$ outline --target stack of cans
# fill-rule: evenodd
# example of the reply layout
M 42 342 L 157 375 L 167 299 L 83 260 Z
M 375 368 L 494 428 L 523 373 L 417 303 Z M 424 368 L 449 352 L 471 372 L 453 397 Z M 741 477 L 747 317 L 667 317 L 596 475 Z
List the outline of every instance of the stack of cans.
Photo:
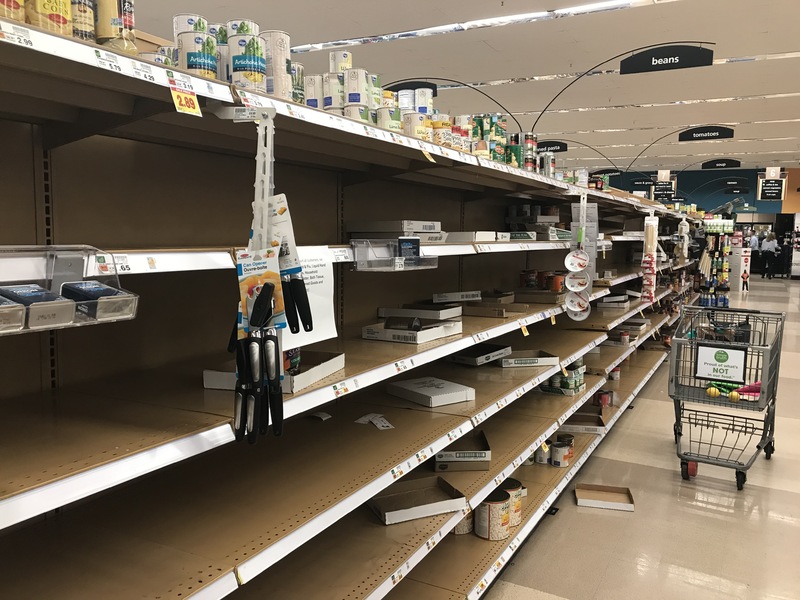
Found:
M 523 133 L 523 167 L 526 171 L 530 171 L 538 173 L 540 172 L 537 157 L 538 138 L 535 133 L 529 132 Z

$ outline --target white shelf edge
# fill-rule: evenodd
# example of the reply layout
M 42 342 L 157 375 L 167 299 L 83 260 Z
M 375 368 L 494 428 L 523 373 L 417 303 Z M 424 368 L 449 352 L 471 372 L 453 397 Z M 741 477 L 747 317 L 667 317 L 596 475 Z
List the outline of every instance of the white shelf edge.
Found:
M 195 592 L 187 597 L 190 600 L 218 600 L 227 596 L 235 591 L 239 587 L 235 573 L 231 571 Z
M 634 393 L 626 400 L 603 433 L 598 436 L 576 462 L 572 465 L 562 481 L 546 498 L 528 521 L 522 525 L 515 537 L 511 539 L 508 546 L 501 556 L 483 576 L 478 583 L 466 597 L 470 600 L 477 600 L 487 589 L 525 540 L 529 537 L 549 508 L 557 499 L 613 427 L 641 389 L 647 383 L 666 357 L 666 352 L 665 354 L 644 378 Z
M 230 424 L 226 424 L 142 451 L 30 490 L 0 501 L 0 530 L 89 496 L 233 441 L 234 437 Z
M 236 566 L 237 579 L 244 585 L 295 550 L 338 521 L 343 517 L 428 459 L 473 428 L 470 419 L 466 421 L 428 446 L 417 451 L 397 465 L 357 491 L 319 514 L 270 546 Z
M 456 526 L 463 518 L 466 513 L 466 508 L 454 513 L 453 517 L 444 523 L 440 529 L 415 551 L 413 555 L 396 571 L 382 582 L 379 586 L 368 595 L 364 600 L 379 600 L 384 597 L 414 569 Z

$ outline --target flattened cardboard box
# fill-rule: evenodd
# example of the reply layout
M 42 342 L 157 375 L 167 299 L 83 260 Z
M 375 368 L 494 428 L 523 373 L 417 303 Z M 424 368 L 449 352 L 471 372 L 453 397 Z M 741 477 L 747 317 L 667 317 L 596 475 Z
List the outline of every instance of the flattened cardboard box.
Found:
M 533 350 L 529 351 L 513 351 L 508 355 L 498 360 L 498 364 L 502 367 L 507 368 L 515 367 L 552 366 L 556 366 L 560 364 L 560 358 L 544 351 L 538 350 Z
M 467 499 L 443 479 L 436 475 L 410 480 L 403 479 L 391 485 L 366 503 L 386 525 L 457 511 L 467 507 Z
M 579 411 L 572 415 L 558 430 L 567 433 L 584 433 L 601 434 L 605 432 L 607 423 L 611 420 L 612 414 L 608 408 L 603 408 L 588 404 L 584 404 Z
M 480 469 L 476 468 L 475 470 L 484 470 L 488 469 L 488 464 L 491 460 L 491 448 L 483 430 L 478 429 L 469 432 L 465 435 L 455 441 L 446 448 L 436 454 L 435 459 L 437 463 L 437 471 L 439 462 L 455 463 L 456 462 L 466 462 L 487 463 L 486 469 Z M 457 470 L 452 468 L 448 470 Z
M 415 344 L 419 344 L 462 333 L 462 325 L 461 321 L 443 321 L 440 326 L 424 329 L 420 331 L 411 331 L 384 329 L 383 323 L 362 327 L 362 339 Z
M 575 494 L 578 506 L 600 508 L 630 512 L 634 512 L 635 505 L 631 490 L 628 488 L 578 483 L 575 487 Z
M 416 317 L 422 319 L 444 320 L 456 318 L 462 316 L 463 309 L 461 304 L 436 304 L 419 303 L 417 304 L 406 304 L 401 307 L 384 307 L 378 308 L 378 318 L 397 317 Z

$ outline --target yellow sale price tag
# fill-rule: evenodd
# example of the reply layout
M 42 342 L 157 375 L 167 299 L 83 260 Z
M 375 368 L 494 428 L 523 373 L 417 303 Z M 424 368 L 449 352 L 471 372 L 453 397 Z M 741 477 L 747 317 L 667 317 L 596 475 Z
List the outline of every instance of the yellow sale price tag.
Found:
M 423 155 L 427 158 L 427 160 L 434 163 L 436 162 L 435 160 L 430 153 L 426 150 L 422 150 Z
M 550 322 L 551 320 L 551 325 L 555 325 L 556 323 L 556 319 L 555 315 L 551 315 Z
M 527 328 L 527 326 L 522 326 L 521 329 L 523 336 L 525 337 L 529 336 L 529 332 Z
M 188 91 L 171 88 L 171 92 L 174 104 L 177 112 L 191 115 L 199 117 L 203 117 L 195 91 Z

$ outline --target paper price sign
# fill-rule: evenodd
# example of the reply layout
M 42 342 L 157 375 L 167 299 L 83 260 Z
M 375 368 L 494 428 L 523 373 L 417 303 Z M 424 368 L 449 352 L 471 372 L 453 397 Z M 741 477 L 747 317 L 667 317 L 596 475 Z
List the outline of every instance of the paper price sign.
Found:
M 155 82 L 156 78 L 152 73 L 152 70 L 150 66 L 136 61 L 132 61 L 133 71 L 134 75 L 138 78 L 142 79 L 149 82 Z
M 395 363 L 395 368 L 397 373 L 400 373 L 405 371 L 409 368 L 405 360 L 402 360 Z
M 196 94 L 193 92 L 186 92 L 175 88 L 171 88 L 171 92 L 174 104 L 177 112 L 194 116 L 202 117 L 202 113 L 200 109 L 198 100 Z
M 0 31 L 0 40 L 4 40 L 8 42 L 17 44 L 29 48 L 33 48 L 34 44 L 30 37 L 30 34 L 28 30 L 22 27 L 11 25 L 7 23 L 3 23 L 0 27 L 7 29 L 10 28 L 10 31 Z
M 473 339 L 475 343 L 479 343 L 487 340 L 491 337 L 489 333 L 487 332 L 484 332 L 473 335 Z
M 113 72 L 122 73 L 123 70 L 118 61 L 115 54 L 99 50 L 95 50 L 96 61 L 98 66 Z

